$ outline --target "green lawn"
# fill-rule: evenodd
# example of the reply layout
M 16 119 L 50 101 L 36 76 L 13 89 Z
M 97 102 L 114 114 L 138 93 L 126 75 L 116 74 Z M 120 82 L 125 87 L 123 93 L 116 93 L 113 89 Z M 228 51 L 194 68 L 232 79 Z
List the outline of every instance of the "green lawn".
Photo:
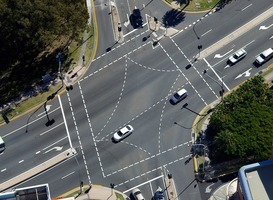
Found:
M 191 0 L 188 6 L 186 6 L 186 0 L 166 0 L 169 1 L 171 4 L 171 2 L 175 2 L 180 5 L 181 8 L 184 8 L 185 11 L 197 11 L 208 10 L 214 7 L 219 1 L 220 0 Z

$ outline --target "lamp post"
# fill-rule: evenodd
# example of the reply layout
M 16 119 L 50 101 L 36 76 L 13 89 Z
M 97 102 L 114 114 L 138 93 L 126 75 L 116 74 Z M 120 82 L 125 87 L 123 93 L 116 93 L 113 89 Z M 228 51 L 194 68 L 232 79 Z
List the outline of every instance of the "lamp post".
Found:
M 203 171 L 205 174 L 205 159 L 206 155 L 205 151 L 207 148 L 207 146 L 203 144 L 192 144 L 192 147 L 198 146 L 202 146 L 203 148 Z M 194 156 L 195 154 L 195 150 L 193 147 L 194 151 Z
M 221 83 L 220 83 L 212 77 L 211 76 L 207 74 L 207 70 L 205 69 L 203 72 L 203 74 L 205 74 L 211 79 L 218 84 L 221 88 L 220 94 L 222 102 L 223 100 L 224 89 L 223 74 L 221 73 L 220 72 L 221 76 Z M 217 71 L 219 72 L 218 69 Z

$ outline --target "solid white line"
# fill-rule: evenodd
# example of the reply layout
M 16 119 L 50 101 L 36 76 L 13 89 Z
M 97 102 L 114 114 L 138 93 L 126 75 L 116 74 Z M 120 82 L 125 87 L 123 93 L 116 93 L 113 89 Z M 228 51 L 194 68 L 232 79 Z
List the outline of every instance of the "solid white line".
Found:
M 6 168 L 5 168 L 0 171 L 2 172 L 6 171 Z
M 38 151 L 35 153 L 36 155 L 40 153 L 40 151 Z
M 201 35 L 201 37 L 202 37 L 208 33 L 212 31 L 212 29 L 210 29 L 210 30 Z
M 11 132 L 1 137 L 4 138 L 22 129 L 39 120 L 44 118 L 44 116 L 43 116 L 39 118 L 34 120 L 23 126 L 14 130 Z M 55 109 L 48 113 L 49 114 L 53 113 L 54 112 L 59 109 L 59 107 Z
M 248 43 L 244 46 L 242 47 L 244 48 L 251 44 L 252 43 L 256 41 L 254 40 L 252 40 L 252 41 Z
M 158 179 L 163 177 L 163 175 L 156 177 L 150 180 L 136 186 L 132 188 L 125 191 L 122 192 L 125 193 L 126 193 L 136 188 L 151 182 Z
M 65 176 L 64 176 L 60 179 L 63 179 L 75 173 L 75 171 L 74 171 L 70 173 Z
M 43 135 L 58 127 L 64 123 L 65 122 L 63 122 L 59 124 L 54 127 L 53 127 L 50 129 L 40 134 L 41 137 Z
M 21 163 L 25 161 L 24 160 L 21 160 L 17 163 Z
M 218 80 L 221 80 L 222 84 L 228 89 L 229 92 L 230 90 L 227 85 L 223 82 L 223 79 L 219 77 L 219 76 L 211 66 L 205 58 L 202 59 L 207 63 L 207 64 L 209 68 L 213 71 L 216 76 L 217 76 Z
M 241 11 L 243 11 L 249 7 L 252 6 L 252 2 L 251 4 L 242 9 Z
M 64 121 L 67 134 L 70 146 L 70 148 L 73 148 L 71 140 L 69 133 L 69 131 L 66 120 L 64 112 L 62 105 L 61 99 L 59 94 L 58 96 L 59 101 L 61 109 L 61 110 L 63 117 Z

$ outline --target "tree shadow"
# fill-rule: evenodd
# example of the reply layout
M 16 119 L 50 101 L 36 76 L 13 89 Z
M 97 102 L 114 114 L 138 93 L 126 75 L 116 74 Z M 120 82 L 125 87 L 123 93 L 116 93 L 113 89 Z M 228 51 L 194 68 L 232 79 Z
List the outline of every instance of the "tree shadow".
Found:
M 166 28 L 170 27 L 174 27 L 181 23 L 185 18 L 185 13 L 181 11 L 173 9 L 168 11 L 167 11 L 163 17 L 162 16 L 162 21 L 163 23 Z

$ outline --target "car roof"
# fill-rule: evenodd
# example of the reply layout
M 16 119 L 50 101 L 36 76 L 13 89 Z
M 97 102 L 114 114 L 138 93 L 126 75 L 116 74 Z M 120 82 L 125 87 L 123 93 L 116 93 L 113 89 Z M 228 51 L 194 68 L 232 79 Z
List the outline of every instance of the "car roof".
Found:
M 235 52 L 235 55 L 239 56 L 245 54 L 247 52 L 243 49 L 239 49 L 239 50 Z
M 187 92 L 185 89 L 182 89 L 178 91 L 177 94 L 180 96 Z
M 262 52 L 262 53 L 265 57 L 271 54 L 272 52 L 273 54 L 273 49 L 271 48 L 270 48 Z
M 122 127 L 124 128 L 120 129 L 121 134 L 122 133 L 126 133 L 128 130 L 128 128 L 126 127 Z

